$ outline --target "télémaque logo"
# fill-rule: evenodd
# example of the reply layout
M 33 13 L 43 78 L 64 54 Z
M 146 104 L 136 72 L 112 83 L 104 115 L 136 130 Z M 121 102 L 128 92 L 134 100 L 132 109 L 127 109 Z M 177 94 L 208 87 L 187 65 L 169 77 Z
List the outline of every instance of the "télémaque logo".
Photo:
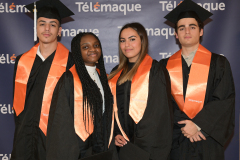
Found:
M 10 160 L 11 158 L 11 154 L 0 154 L 0 159 L 3 160 Z
M 75 37 L 78 33 L 83 32 L 91 32 L 95 34 L 97 36 L 99 36 L 99 29 L 62 29 L 61 33 L 62 31 L 62 36 L 65 37 Z
M 15 54 L 11 55 L 7 54 L 0 54 L 0 64 L 15 64 L 15 60 L 16 58 Z
M 124 15 L 128 14 L 126 13 L 129 12 L 140 12 L 142 7 L 141 4 L 102 4 L 98 2 L 95 3 L 95 4 L 92 2 L 75 2 L 76 5 L 78 5 L 78 12 L 123 12 Z
M 13 114 L 14 113 L 14 109 L 13 111 L 11 104 L 0 104 L 0 113 L 3 114 Z M 0 155 L 1 155 L 1 154 L 0 153 Z
M 213 2 L 211 3 L 196 3 L 199 5 L 209 11 L 209 12 L 217 10 L 224 11 L 225 9 L 225 3 L 222 2 L 218 3 L 219 2 L 213 3 Z M 161 7 L 162 11 L 168 10 L 166 11 L 172 11 L 175 7 L 176 9 L 176 6 L 180 4 L 182 1 L 179 2 L 179 3 L 176 1 L 160 1 L 158 2 L 162 5 L 162 9 Z
M 0 3 L 0 13 L 25 13 L 29 12 L 27 8 L 23 7 L 26 5 L 16 5 L 13 3 Z

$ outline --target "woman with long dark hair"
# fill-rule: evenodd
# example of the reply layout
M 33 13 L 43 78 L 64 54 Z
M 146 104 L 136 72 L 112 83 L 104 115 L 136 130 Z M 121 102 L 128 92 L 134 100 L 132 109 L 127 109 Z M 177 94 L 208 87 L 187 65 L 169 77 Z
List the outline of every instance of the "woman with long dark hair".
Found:
M 122 28 L 119 34 L 119 53 L 120 61 L 119 65 L 114 68 L 108 77 L 111 90 L 114 97 L 114 111 L 116 120 L 114 133 L 115 139 L 115 145 L 119 147 L 119 159 L 122 160 L 166 160 L 170 152 L 172 136 L 172 126 L 170 92 L 170 86 L 168 73 L 165 68 L 161 67 L 157 61 L 152 59 L 148 54 L 148 37 L 145 29 L 140 23 L 129 23 Z
M 100 44 L 99 38 L 92 33 L 89 32 L 85 33 L 80 33 L 74 37 L 71 43 L 71 50 L 75 65 L 61 77 L 55 89 L 52 100 L 49 119 L 47 137 L 47 159 L 51 160 L 55 159 L 60 160 L 67 160 L 65 159 L 77 160 L 86 157 L 90 160 L 107 159 L 112 160 L 113 151 L 109 148 L 112 141 L 112 119 L 113 115 L 112 108 L 112 95 L 110 90 L 104 65 L 101 43 Z M 96 69 L 96 63 L 98 63 L 98 69 Z

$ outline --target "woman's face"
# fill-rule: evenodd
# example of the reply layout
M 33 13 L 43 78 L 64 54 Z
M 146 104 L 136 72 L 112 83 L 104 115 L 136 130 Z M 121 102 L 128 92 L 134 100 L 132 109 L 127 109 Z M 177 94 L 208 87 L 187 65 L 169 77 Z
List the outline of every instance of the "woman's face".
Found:
M 140 54 L 141 48 L 141 41 L 140 37 L 136 31 L 134 29 L 130 28 L 125 28 L 121 33 L 119 43 L 120 43 L 120 47 L 124 55 L 128 58 L 129 62 L 136 62 Z
M 83 36 L 81 39 L 80 43 L 80 47 L 82 55 L 83 60 L 85 64 L 85 65 L 90 66 L 95 66 L 95 64 L 99 59 L 102 53 L 101 52 L 100 44 L 98 40 L 92 35 L 86 34 L 88 35 Z

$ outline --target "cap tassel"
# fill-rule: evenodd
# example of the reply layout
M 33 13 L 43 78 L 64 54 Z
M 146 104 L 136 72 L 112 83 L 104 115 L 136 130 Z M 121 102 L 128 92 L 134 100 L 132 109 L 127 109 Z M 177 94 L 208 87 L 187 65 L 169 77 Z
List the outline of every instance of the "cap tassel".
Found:
M 36 6 L 36 2 L 34 2 L 34 41 L 37 41 L 37 34 L 36 27 L 37 13 Z

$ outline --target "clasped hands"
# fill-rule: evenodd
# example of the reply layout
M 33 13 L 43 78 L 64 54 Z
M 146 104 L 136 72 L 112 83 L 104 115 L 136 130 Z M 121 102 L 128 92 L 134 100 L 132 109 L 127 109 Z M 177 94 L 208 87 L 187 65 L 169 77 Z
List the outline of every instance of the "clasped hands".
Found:
M 185 126 L 181 128 L 182 133 L 185 137 L 190 138 L 188 139 L 192 142 L 202 141 L 200 140 L 206 140 L 206 137 L 200 132 L 202 131 L 198 131 L 196 124 L 189 120 L 182 120 L 184 121 L 179 121 L 178 124 L 185 124 Z

